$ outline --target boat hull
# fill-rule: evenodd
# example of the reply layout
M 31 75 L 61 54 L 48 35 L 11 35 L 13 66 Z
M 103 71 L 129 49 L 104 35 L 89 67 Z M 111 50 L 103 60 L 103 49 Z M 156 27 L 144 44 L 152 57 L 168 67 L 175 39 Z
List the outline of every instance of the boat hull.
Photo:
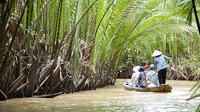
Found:
M 126 91 L 127 90 L 131 90 L 132 91 L 137 89 L 137 87 L 131 86 L 128 84 L 132 81 L 129 79 L 127 80 L 123 83 L 123 86 Z
M 130 80 L 129 79 L 123 83 L 123 86 L 125 90 L 129 90 L 133 91 L 133 90 L 141 92 L 171 92 L 172 88 L 170 85 L 166 84 L 160 86 L 154 87 L 143 88 L 139 88 L 132 86 L 129 85 Z
M 171 92 L 172 88 L 170 85 L 166 84 L 156 87 L 142 88 L 138 88 L 134 91 L 145 92 Z

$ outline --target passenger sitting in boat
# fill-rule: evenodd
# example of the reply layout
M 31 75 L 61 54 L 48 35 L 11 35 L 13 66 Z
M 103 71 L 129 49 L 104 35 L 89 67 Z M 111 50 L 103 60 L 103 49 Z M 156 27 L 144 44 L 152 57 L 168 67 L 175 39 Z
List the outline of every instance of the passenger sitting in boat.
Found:
M 140 67 L 141 66 L 135 66 L 133 69 L 133 73 L 131 78 L 131 82 L 133 82 L 138 75 L 139 73 L 138 69 L 139 71 Z
M 145 86 L 143 85 L 145 81 L 145 78 L 144 67 L 140 67 L 139 71 L 138 69 L 139 73 L 138 71 L 136 75 L 135 73 L 135 78 L 130 84 L 130 86 L 141 87 L 141 88 L 145 88 Z
M 149 85 L 151 85 L 151 87 L 158 86 L 159 86 L 158 75 L 159 74 L 154 71 L 155 67 L 154 64 L 151 64 L 150 66 L 150 70 L 146 75 L 146 80 L 149 81 Z

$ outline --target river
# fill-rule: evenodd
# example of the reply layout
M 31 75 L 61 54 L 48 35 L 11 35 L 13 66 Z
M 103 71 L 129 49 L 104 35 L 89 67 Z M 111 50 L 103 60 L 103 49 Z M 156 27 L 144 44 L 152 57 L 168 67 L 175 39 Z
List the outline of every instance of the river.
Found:
M 67 111 L 74 112 L 194 112 L 196 108 L 200 102 L 199 98 L 189 101 L 189 102 L 184 100 L 190 96 L 189 90 L 197 82 L 191 81 L 167 81 L 173 88 L 171 93 L 166 93 L 140 92 L 130 91 L 124 90 L 122 84 L 125 80 L 119 78 L 114 86 L 108 86 L 94 90 L 84 91 L 78 92 L 71 94 L 65 94 L 58 96 L 54 98 L 18 98 L 0 102 L 0 112 L 69 112 Z

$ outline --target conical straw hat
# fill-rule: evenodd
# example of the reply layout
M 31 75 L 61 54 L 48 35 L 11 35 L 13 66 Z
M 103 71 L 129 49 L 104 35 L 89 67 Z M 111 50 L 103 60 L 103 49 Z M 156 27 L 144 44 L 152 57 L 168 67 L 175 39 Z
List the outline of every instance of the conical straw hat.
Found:
M 163 55 L 161 54 L 163 53 L 157 50 L 155 50 L 152 55 L 152 56 L 156 57 L 155 56 Z

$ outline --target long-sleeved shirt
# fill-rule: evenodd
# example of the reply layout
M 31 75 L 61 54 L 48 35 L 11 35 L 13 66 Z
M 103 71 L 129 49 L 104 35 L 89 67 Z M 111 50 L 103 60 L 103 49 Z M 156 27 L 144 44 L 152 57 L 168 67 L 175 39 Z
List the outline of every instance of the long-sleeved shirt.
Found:
M 154 70 L 152 70 L 148 71 L 148 73 L 146 74 L 146 78 L 149 82 L 154 84 L 155 86 L 159 86 L 158 76 L 158 72 L 157 74 Z
M 142 84 L 145 79 L 145 77 L 144 72 L 135 72 L 137 73 L 133 73 L 131 78 L 131 82 L 136 83 L 138 83 L 138 81 L 142 82 Z
M 165 62 L 169 60 L 169 58 L 163 55 L 160 56 L 154 58 L 154 64 L 156 65 L 157 69 L 158 72 L 163 69 L 168 68 L 167 62 Z

